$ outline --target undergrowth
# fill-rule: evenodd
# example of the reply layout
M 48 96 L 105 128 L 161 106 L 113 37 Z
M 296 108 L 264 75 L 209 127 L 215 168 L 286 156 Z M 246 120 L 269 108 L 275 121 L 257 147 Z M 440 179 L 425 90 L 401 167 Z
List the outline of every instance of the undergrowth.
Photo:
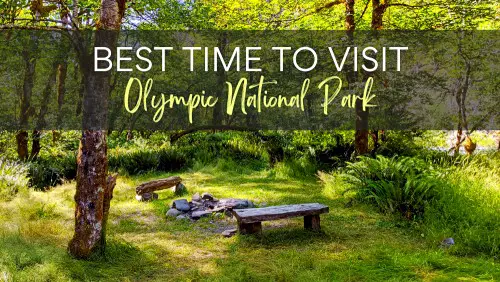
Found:
M 462 157 L 452 160 L 448 158 L 443 158 L 437 162 L 435 158 L 425 159 L 414 157 L 395 157 L 389 158 L 381 156 L 375 158 L 361 157 L 357 162 L 349 163 L 341 175 L 350 185 L 343 192 L 355 191 L 355 199 L 374 205 L 382 212 L 399 214 L 404 218 L 415 222 L 414 226 L 433 242 L 437 242 L 447 237 L 453 237 L 457 243 L 454 251 L 460 254 L 466 254 L 485 253 L 491 255 L 500 255 L 500 205 L 500 155 L 496 153 L 488 156 L 480 155 L 473 157 Z

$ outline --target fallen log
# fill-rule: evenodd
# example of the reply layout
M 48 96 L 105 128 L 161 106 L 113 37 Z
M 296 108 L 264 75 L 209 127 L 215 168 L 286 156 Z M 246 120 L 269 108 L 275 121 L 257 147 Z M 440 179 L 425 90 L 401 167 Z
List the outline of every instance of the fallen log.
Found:
M 150 193 L 155 191 L 160 190 L 171 188 L 176 186 L 180 184 L 182 180 L 180 177 L 176 176 L 172 176 L 164 179 L 155 180 L 144 183 L 140 185 L 136 188 L 136 193 L 137 195 L 141 195 L 146 193 Z

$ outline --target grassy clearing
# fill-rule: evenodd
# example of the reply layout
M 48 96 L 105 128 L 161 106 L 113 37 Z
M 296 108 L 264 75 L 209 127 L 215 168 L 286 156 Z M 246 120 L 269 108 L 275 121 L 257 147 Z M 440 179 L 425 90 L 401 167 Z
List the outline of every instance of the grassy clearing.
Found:
M 437 247 L 439 242 L 431 243 L 413 229 L 389 215 L 382 215 L 369 206 L 350 202 L 339 194 L 346 184 L 334 175 L 320 175 L 322 179 L 329 178 L 326 184 L 317 179 L 295 179 L 282 176 L 274 171 L 257 171 L 246 168 L 220 166 L 216 167 L 200 167 L 180 174 L 191 193 L 208 191 L 220 198 L 227 197 L 248 198 L 259 204 L 265 203 L 269 205 L 308 202 L 320 202 L 330 206 L 330 213 L 322 217 L 322 234 L 303 231 L 301 218 L 264 223 L 263 236 L 237 236 L 227 239 L 220 236 L 219 231 L 234 225 L 231 220 L 211 218 L 192 223 L 165 219 L 164 214 L 175 196 L 169 191 L 160 192 L 160 200 L 150 203 L 139 203 L 134 198 L 134 187 L 145 180 L 165 177 L 170 174 L 149 174 L 131 178 L 123 176 L 118 182 L 112 204 L 108 234 L 108 257 L 92 261 L 73 260 L 66 254 L 66 245 L 72 235 L 74 183 L 68 183 L 46 192 L 30 192 L 28 196 L 18 196 L 14 200 L 0 203 L 0 278 L 9 281 L 66 281 L 71 280 L 164 281 L 413 281 L 500 280 L 500 264 L 492 258 L 480 256 L 469 257 L 453 255 L 453 250 L 444 250 Z

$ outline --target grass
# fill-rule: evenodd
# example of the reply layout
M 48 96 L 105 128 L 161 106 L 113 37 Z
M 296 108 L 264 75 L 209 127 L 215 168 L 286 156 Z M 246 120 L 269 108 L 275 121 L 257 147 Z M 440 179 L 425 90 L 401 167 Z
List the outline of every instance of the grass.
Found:
M 198 167 L 194 170 L 180 173 L 190 194 L 197 192 L 212 192 L 217 198 L 231 197 L 251 199 L 258 204 L 272 205 L 311 202 L 319 202 L 330 206 L 330 213 L 322 216 L 322 233 L 315 233 L 303 230 L 301 218 L 263 223 L 263 236 L 239 236 L 224 238 L 219 235 L 221 229 L 236 225 L 232 220 L 209 218 L 193 223 L 166 219 L 164 215 L 169 205 L 176 197 L 171 191 L 161 191 L 157 202 L 139 203 L 134 198 L 134 187 L 144 181 L 172 175 L 155 173 L 132 177 L 121 177 L 117 183 L 109 220 L 107 257 L 91 261 L 74 260 L 67 255 L 66 246 L 72 235 L 74 183 L 66 183 L 47 192 L 30 191 L 29 195 L 19 196 L 8 202 L 0 202 L 0 280 L 13 281 L 97 281 L 101 280 L 120 281 L 374 281 L 500 281 L 500 263 L 493 258 L 485 256 L 458 256 L 452 252 L 438 247 L 439 242 L 431 243 L 423 236 L 390 215 L 384 215 L 367 205 L 352 203 L 338 193 L 346 185 L 339 177 L 322 174 L 320 178 L 330 177 L 332 181 L 323 182 L 318 179 L 299 179 L 283 176 L 272 171 L 220 167 Z

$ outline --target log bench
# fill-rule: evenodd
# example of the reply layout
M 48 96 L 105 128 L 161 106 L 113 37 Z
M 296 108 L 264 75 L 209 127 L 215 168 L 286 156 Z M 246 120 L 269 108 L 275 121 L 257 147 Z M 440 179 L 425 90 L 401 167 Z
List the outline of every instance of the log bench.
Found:
M 168 189 L 172 189 L 175 194 L 181 194 L 184 192 L 185 188 L 182 183 L 182 179 L 178 176 L 173 176 L 163 179 L 155 180 L 144 183 L 140 185 L 136 188 L 136 199 L 140 201 L 146 201 L 153 200 L 159 196 L 154 192 L 159 190 Z
M 327 213 L 329 212 L 329 207 L 318 203 L 308 203 L 306 204 L 284 205 L 261 208 L 239 209 L 234 209 L 232 212 L 238 222 L 238 229 L 241 234 L 249 234 L 261 232 L 262 228 L 261 222 L 276 220 L 292 217 L 304 217 L 304 228 L 319 231 L 320 229 L 320 214 Z

